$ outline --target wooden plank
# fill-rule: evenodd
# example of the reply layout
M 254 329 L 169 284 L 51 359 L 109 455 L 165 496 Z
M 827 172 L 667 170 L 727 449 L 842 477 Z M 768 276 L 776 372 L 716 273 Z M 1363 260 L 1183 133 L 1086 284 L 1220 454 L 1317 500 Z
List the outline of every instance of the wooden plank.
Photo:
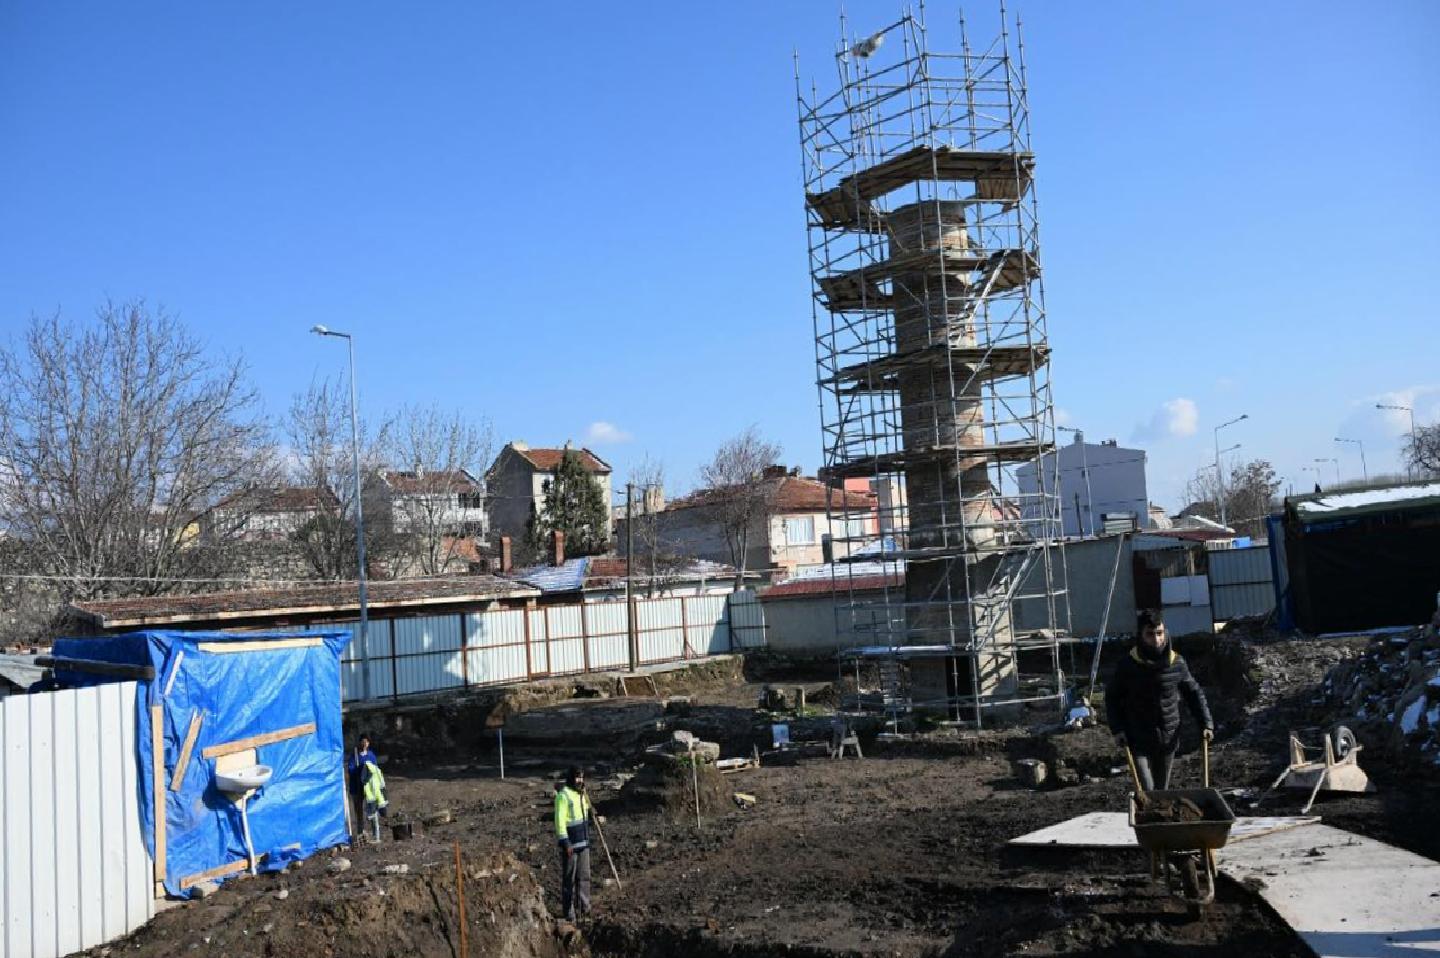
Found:
M 189 764 L 194 746 L 203 722 L 203 711 L 196 710 L 188 729 L 171 781 L 170 788 L 171 792 L 178 792 Z
M 181 889 L 187 889 L 199 884 L 218 878 L 224 877 L 249 869 L 249 859 L 240 859 L 197 873 L 182 877 L 179 882 Z M 263 853 L 257 857 L 257 864 L 267 856 Z
M 162 884 L 166 875 L 166 837 L 167 829 L 165 811 L 166 803 L 164 781 L 163 708 L 156 704 L 151 707 L 152 794 L 154 822 L 154 872 L 156 885 Z
M 215 745 L 205 748 L 202 752 L 202 758 L 209 759 L 277 742 L 312 734 L 317 730 L 314 722 L 292 727 Z
M 94 660 L 46 656 L 40 656 L 35 659 L 35 664 L 43 668 L 57 669 L 141 680 L 153 680 L 156 672 L 152 666 L 139 666 Z
M 323 637 L 304 637 L 303 638 L 281 639 L 269 641 L 223 641 L 198 643 L 197 647 L 200 651 L 215 654 L 259 652 L 301 648 L 317 647 L 323 644 Z

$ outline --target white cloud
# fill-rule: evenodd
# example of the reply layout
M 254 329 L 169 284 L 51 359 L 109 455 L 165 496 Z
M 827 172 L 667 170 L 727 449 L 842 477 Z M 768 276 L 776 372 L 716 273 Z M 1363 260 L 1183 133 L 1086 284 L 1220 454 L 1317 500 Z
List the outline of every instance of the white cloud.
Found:
M 590 424 L 586 432 L 585 438 L 586 442 L 594 444 L 617 444 L 631 441 L 633 436 L 612 423 L 604 421 L 597 421 Z
M 1193 400 L 1181 397 L 1165 401 L 1148 421 L 1137 424 L 1134 433 L 1134 438 L 1139 441 L 1151 441 L 1170 438 L 1183 438 L 1196 434 L 1198 422 L 1198 408 Z

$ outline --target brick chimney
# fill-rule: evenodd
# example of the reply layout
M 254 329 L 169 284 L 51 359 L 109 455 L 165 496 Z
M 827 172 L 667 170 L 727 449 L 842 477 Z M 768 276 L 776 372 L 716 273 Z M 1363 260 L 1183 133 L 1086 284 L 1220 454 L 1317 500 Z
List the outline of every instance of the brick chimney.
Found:
M 512 539 L 509 535 L 502 535 L 499 539 L 499 572 L 502 574 L 510 574 L 513 570 L 513 562 Z
M 552 531 L 552 565 L 556 567 L 563 566 L 565 561 L 565 534 L 559 530 Z

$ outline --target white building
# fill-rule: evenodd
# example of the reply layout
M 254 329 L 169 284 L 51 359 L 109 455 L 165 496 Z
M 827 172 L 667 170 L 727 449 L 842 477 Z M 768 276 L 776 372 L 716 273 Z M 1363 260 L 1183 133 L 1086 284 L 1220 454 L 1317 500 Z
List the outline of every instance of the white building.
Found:
M 1126 523 L 1128 528 L 1148 528 L 1151 522 L 1145 470 L 1147 454 L 1142 450 L 1121 447 L 1112 439 L 1093 444 L 1084 441 L 1083 434 L 1075 433 L 1075 441 L 1041 458 L 1046 477 L 1053 475 L 1057 464 L 1052 457 L 1058 456 L 1059 481 L 1064 535 L 1077 536 L 1104 533 L 1108 519 L 1115 530 L 1128 518 L 1133 524 Z M 1024 463 L 1015 470 L 1021 494 L 1039 492 L 1035 463 Z

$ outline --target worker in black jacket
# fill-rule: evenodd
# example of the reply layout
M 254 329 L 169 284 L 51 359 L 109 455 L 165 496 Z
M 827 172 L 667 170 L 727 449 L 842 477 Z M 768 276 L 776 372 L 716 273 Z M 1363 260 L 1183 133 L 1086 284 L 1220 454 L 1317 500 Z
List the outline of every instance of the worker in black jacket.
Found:
M 1168 788 L 1180 723 L 1179 700 L 1183 695 L 1192 714 L 1200 723 L 1207 743 L 1213 738 L 1213 722 L 1204 693 L 1182 657 L 1171 648 L 1164 625 L 1148 610 L 1137 614 L 1136 640 L 1130 652 L 1118 662 L 1105 692 L 1108 723 L 1119 746 L 1130 746 L 1142 785 L 1147 790 Z

